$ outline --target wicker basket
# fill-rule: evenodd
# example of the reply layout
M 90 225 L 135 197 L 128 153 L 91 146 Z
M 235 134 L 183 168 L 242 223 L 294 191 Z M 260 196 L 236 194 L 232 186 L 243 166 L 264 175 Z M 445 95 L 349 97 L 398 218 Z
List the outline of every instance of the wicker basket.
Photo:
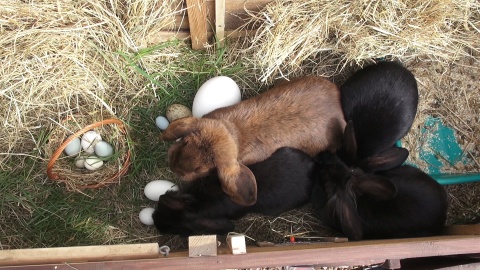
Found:
M 128 133 L 125 124 L 118 119 L 113 118 L 102 120 L 92 123 L 92 117 L 78 116 L 74 116 L 63 121 L 62 125 L 58 125 L 52 132 L 45 152 L 51 157 L 47 166 L 47 174 L 50 179 L 65 183 L 68 190 L 77 191 L 84 189 L 93 189 L 120 182 L 121 177 L 126 173 L 130 165 L 131 154 L 129 148 L 128 139 Z M 74 162 L 74 157 L 68 157 L 63 152 L 66 146 L 75 138 L 80 138 L 86 131 L 94 130 L 102 136 L 103 140 L 108 142 L 114 147 L 114 155 L 106 160 L 103 166 L 93 172 L 75 167 Z M 48 153 L 54 149 L 57 149 L 52 153 Z M 77 131 L 72 134 L 72 130 L 79 130 Z

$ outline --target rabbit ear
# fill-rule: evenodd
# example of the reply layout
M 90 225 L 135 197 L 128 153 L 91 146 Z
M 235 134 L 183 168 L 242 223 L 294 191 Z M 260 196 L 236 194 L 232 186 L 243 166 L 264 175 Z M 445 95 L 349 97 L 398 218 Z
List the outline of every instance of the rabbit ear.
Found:
M 346 156 L 344 158 L 346 162 L 350 165 L 355 164 L 357 161 L 357 145 L 354 128 L 353 123 L 350 119 L 347 124 L 344 131 L 343 140 L 343 150 Z
M 337 197 L 335 210 L 339 221 L 342 232 L 351 240 L 361 240 L 363 237 L 362 227 L 362 223 L 361 219 L 358 214 L 355 204 L 351 199 L 346 197 L 343 195 Z
M 242 164 L 235 162 L 234 164 L 226 165 L 224 164 L 220 166 L 217 162 L 218 170 L 218 174 L 220 179 L 222 183 L 222 188 L 226 194 L 230 197 L 232 201 L 240 205 L 248 206 L 252 205 L 256 203 L 257 195 L 257 188 L 256 181 L 255 177 L 249 168 Z
M 252 205 L 256 202 L 257 190 L 256 179 L 252 172 L 244 165 L 238 162 L 238 146 L 234 138 L 225 126 L 218 123 L 212 123 L 212 128 L 207 128 L 203 129 L 205 140 L 212 152 L 212 158 L 216 166 L 217 172 L 219 178 L 224 192 L 237 204 L 247 206 Z
M 365 171 L 374 172 L 388 170 L 402 165 L 408 157 L 409 153 L 407 149 L 399 147 L 394 146 L 382 152 L 373 156 L 367 158 L 362 161 L 360 167 L 362 167 Z
M 170 123 L 166 130 L 162 133 L 161 139 L 164 141 L 172 141 L 185 136 L 196 130 L 198 130 L 198 125 L 195 125 L 198 123 L 199 119 L 192 117 L 185 117 L 187 118 L 182 118 L 174 121 Z
M 397 192 L 396 186 L 387 178 L 379 175 L 371 174 L 363 174 L 365 175 L 356 176 L 352 181 L 352 186 L 353 190 L 357 196 L 368 196 L 374 198 L 378 200 L 386 200 L 394 198 Z

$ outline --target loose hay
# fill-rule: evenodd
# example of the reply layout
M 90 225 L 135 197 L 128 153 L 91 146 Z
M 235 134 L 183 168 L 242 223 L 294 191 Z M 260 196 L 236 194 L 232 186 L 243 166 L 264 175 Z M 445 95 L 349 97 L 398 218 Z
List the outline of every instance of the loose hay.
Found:
M 315 64 L 322 66 L 324 75 L 330 76 L 341 73 L 345 65 L 352 63 L 362 63 L 366 60 L 374 58 L 392 57 L 407 62 L 421 56 L 445 62 L 449 62 L 468 55 L 465 49 L 479 50 L 478 36 L 480 32 L 480 4 L 477 0 L 433 1 L 410 0 L 404 1 L 319 1 L 315 0 L 299 1 L 276 0 L 266 6 L 265 10 L 255 14 L 252 22 L 261 25 L 251 42 L 251 46 L 245 52 L 252 54 L 251 62 L 262 70 L 260 80 L 269 82 L 278 77 L 289 77 L 303 69 L 306 62 L 319 55 L 322 61 Z
M 129 69 L 124 69 L 125 64 L 117 52 L 135 51 L 143 47 L 152 45 L 152 38 L 162 29 L 170 27 L 174 22 L 175 9 L 182 1 L 174 0 L 123 1 L 119 0 L 105 1 L 88 0 L 84 1 L 65 0 L 51 1 L 46 0 L 34 1 L 4 0 L 0 7 L 0 104 L 3 112 L 0 116 L 2 131 L 0 135 L 0 169 L 11 170 L 24 166 L 24 157 L 43 159 L 42 142 L 39 133 L 52 123 L 60 121 L 71 114 L 87 114 L 91 112 L 107 112 L 122 119 L 137 102 L 133 97 L 143 95 L 148 89 L 143 77 Z M 14 157 L 17 162 L 10 162 Z

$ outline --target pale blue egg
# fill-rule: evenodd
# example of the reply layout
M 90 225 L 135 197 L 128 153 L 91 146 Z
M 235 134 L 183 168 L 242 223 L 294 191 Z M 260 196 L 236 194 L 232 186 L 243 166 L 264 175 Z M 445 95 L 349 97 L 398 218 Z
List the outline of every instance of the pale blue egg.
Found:
M 108 143 L 104 141 L 99 141 L 99 142 L 95 144 L 94 149 L 96 155 L 100 157 L 104 157 L 111 156 L 113 153 L 113 147 Z
M 81 150 L 81 143 L 79 138 L 75 138 L 66 146 L 64 150 L 66 155 L 70 156 L 77 155 Z
M 155 120 L 156 125 L 159 129 L 163 130 L 167 129 L 168 125 L 169 127 L 169 122 L 167 118 L 163 116 L 158 116 Z

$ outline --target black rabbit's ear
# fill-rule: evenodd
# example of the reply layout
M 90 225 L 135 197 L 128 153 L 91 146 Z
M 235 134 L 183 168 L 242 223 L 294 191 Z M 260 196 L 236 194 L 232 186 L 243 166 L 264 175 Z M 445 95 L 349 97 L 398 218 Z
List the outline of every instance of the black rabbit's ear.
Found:
M 394 146 L 382 152 L 373 156 L 367 158 L 362 161 L 360 165 L 365 171 L 371 172 L 375 172 L 388 170 L 402 165 L 408 157 L 409 153 L 407 149 L 399 147 Z
M 335 211 L 342 231 L 350 240 L 360 240 L 363 238 L 362 225 L 361 219 L 358 214 L 355 204 L 351 199 L 344 196 L 337 196 Z
M 386 200 L 394 198 L 397 192 L 396 186 L 387 178 L 379 175 L 371 174 L 363 174 L 355 177 L 352 181 L 352 186 L 354 193 L 358 196 L 367 196 L 379 200 Z
M 354 128 L 353 121 L 349 120 L 345 128 L 343 138 L 343 143 L 344 159 L 347 163 L 349 165 L 356 164 L 357 160 L 357 145 Z

